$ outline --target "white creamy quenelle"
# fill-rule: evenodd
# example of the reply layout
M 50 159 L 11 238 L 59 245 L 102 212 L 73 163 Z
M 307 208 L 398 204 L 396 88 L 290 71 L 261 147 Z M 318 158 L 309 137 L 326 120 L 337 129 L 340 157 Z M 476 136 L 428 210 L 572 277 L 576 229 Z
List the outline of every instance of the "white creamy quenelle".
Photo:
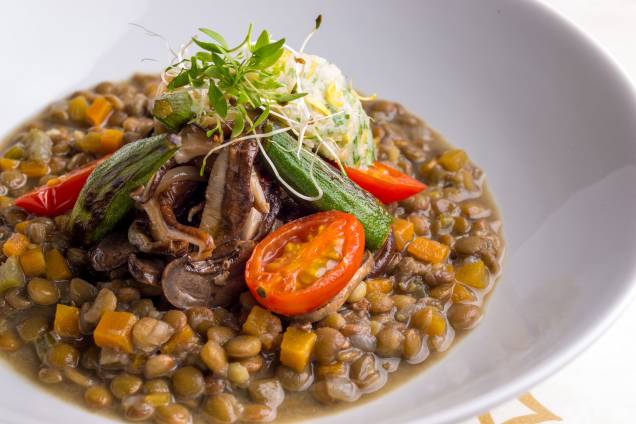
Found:
M 337 66 L 318 56 L 302 53 L 296 53 L 286 50 L 272 70 L 279 75 L 279 81 L 284 84 L 283 90 L 308 93 L 305 97 L 291 102 L 282 108 L 282 113 L 288 118 L 300 124 L 295 126 L 298 130 L 304 127 L 302 122 L 308 122 L 303 139 L 304 143 L 310 147 L 315 147 L 321 143 L 319 150 L 320 154 L 333 160 L 335 154 L 344 165 L 358 167 L 369 166 L 375 159 L 375 145 L 370 126 L 370 120 L 363 108 L 360 99 L 350 86 L 342 72 Z

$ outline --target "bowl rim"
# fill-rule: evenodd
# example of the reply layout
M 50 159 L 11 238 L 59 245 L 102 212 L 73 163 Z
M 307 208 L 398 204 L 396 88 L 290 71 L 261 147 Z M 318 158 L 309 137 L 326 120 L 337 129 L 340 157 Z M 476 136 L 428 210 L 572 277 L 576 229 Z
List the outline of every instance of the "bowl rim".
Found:
M 419 423 L 450 424 L 473 418 L 526 392 L 553 375 L 587 350 L 590 346 L 601 338 L 608 328 L 614 324 L 631 304 L 636 303 L 636 263 L 631 268 L 628 283 L 618 295 L 606 307 L 606 314 L 594 324 L 583 330 L 581 335 L 578 339 L 548 356 L 545 360 L 519 375 L 511 379 L 504 385 L 488 390 L 459 406 L 431 414 L 407 419 L 402 422 Z M 555 25 L 578 40 L 597 60 L 603 64 L 613 77 L 614 82 L 624 89 L 624 99 L 629 99 L 636 111 L 636 78 L 631 78 L 619 61 L 591 35 L 545 0 L 519 0 L 513 6 L 533 11 L 543 19 L 552 20 Z M 7 367 L 21 378 L 22 382 L 31 385 L 41 393 L 52 396 L 48 391 L 34 384 L 13 367 Z M 29 423 L 34 422 L 32 416 L 26 416 L 14 410 L 10 417 L 19 419 Z M 354 412 L 360 408 L 348 408 L 342 412 Z M 417 379 L 413 379 L 406 384 L 416 384 Z M 370 402 L 363 402 L 358 406 L 367 406 Z M 16 129 L 10 127 L 7 135 Z M 111 418 L 102 414 L 101 418 Z M 326 415 L 316 419 L 330 417 Z
M 607 314 L 595 324 L 586 329 L 578 340 L 553 354 L 542 362 L 520 375 L 511 379 L 507 384 L 485 392 L 461 406 L 425 416 L 409 419 L 404 422 L 429 422 L 437 424 L 450 424 L 477 417 L 491 409 L 515 398 L 536 386 L 569 364 L 603 336 L 607 329 L 614 324 L 631 304 L 636 303 L 636 265 L 632 265 L 629 283 L 615 300 L 607 305 Z M 580 26 L 544 0 L 518 0 L 518 6 L 529 9 L 542 15 L 543 19 L 551 19 L 565 31 L 579 39 L 615 76 L 615 82 L 623 87 L 626 99 L 630 99 L 634 110 L 636 110 L 636 79 L 632 79 L 619 61 L 592 36 Z

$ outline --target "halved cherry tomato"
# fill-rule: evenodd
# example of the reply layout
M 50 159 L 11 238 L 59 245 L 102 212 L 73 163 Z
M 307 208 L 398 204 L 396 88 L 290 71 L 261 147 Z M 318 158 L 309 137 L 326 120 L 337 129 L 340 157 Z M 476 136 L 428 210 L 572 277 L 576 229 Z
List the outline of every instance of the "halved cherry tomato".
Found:
M 46 185 L 40 187 L 16 199 L 15 205 L 20 207 L 36 215 L 49 216 L 56 216 L 64 213 L 73 208 L 78 196 L 86 181 L 97 165 L 111 155 L 107 155 L 99 159 L 90 163 L 84 167 L 49 181 Z
M 405 199 L 424 190 L 427 186 L 423 183 L 391 167 L 375 161 L 372 165 L 365 169 L 345 167 L 345 170 L 350 179 L 356 183 L 362 188 L 369 192 L 385 204 Z
M 256 300 L 267 309 L 286 316 L 291 316 L 309 312 L 318 308 L 325 304 L 344 288 L 361 264 L 365 246 L 363 226 L 353 215 L 338 211 L 329 211 L 314 214 L 289 222 L 266 236 L 255 248 L 246 266 L 245 279 L 248 287 Z

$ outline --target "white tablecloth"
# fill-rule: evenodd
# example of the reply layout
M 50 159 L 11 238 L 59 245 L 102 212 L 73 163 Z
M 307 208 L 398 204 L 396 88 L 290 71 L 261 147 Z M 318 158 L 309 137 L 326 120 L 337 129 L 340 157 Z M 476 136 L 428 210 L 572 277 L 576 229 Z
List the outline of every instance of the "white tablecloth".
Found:
M 559 372 L 527 393 L 463 424 L 530 424 L 562 422 L 576 424 L 636 424 L 636 304 L 632 304 L 614 326 L 588 350 Z M 612 55 L 634 81 L 636 81 L 636 0 L 547 0 L 548 4 L 589 34 Z

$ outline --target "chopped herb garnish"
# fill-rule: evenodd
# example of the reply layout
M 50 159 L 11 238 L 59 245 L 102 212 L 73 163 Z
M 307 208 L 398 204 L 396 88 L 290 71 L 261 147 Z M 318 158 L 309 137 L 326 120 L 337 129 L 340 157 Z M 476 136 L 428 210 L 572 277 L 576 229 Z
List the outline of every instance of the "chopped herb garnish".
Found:
M 251 39 L 252 25 L 241 43 L 231 48 L 220 34 L 208 28 L 200 28 L 201 33 L 207 36 L 205 40 L 195 37 L 191 40 L 203 50 L 177 64 L 167 68 L 166 73 L 174 75 L 167 87 L 169 91 L 180 89 L 191 90 L 207 90 L 208 106 L 200 108 L 198 118 L 203 115 L 217 118 L 217 126 L 208 131 L 208 137 L 217 131 L 221 132 L 221 122 L 231 121 L 232 139 L 245 132 L 252 132 L 268 118 L 272 106 L 277 105 L 282 106 L 291 101 L 303 97 L 305 93 L 292 92 L 288 93 L 280 89 L 285 86 L 278 81 L 277 77 L 270 69 L 285 52 L 284 39 L 272 41 L 267 31 L 262 31 L 254 44 Z

